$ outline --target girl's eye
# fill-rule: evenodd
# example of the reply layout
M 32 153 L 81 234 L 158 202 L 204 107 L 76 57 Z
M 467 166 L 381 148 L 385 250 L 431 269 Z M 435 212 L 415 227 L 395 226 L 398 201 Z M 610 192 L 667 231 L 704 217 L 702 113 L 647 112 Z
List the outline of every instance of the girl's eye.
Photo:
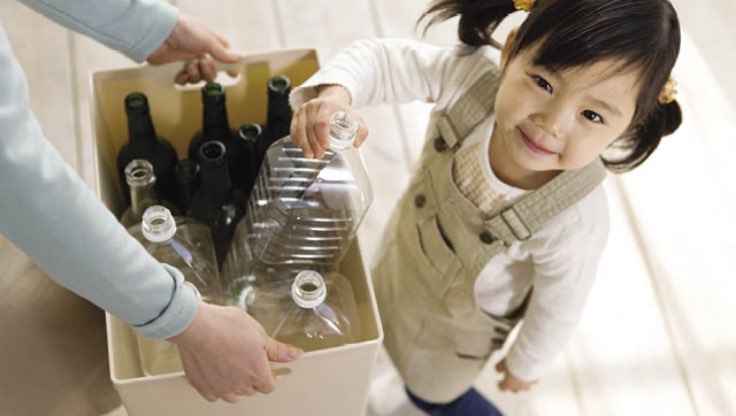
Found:
M 599 123 L 602 124 L 603 122 L 603 118 L 598 114 L 590 110 L 584 110 L 581 114 L 587 119 L 595 123 Z
M 534 82 L 535 82 L 537 86 L 543 89 L 547 92 L 551 94 L 553 93 L 553 88 L 550 83 L 548 83 L 545 79 L 540 76 L 536 75 L 532 75 L 531 77 Z

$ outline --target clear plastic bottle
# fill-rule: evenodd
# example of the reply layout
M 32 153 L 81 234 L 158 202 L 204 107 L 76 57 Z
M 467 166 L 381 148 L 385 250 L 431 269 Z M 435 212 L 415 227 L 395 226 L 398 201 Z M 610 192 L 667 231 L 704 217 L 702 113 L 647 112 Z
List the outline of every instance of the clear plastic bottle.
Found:
M 334 347 L 359 341 L 360 337 L 360 323 L 353 291 L 349 281 L 341 274 L 332 272 L 324 275 L 312 270 L 304 270 L 297 274 L 293 281 L 285 280 L 273 282 L 259 286 L 252 286 L 249 290 L 241 292 L 240 305 L 261 324 L 269 335 L 280 341 L 294 345 L 306 351 L 310 351 Z
M 144 211 L 142 223 L 128 229 L 131 235 L 138 239 L 148 252 L 159 261 L 175 267 L 182 272 L 187 283 L 195 286 L 204 300 L 211 303 L 223 303 L 221 287 L 215 255 L 213 241 L 208 227 L 189 218 L 172 216 L 170 211 L 163 206 L 155 205 Z M 156 340 L 138 335 L 139 353 L 143 372 L 148 375 L 164 374 L 182 371 L 179 355 L 175 345 L 164 340 Z
M 239 251 L 238 245 L 246 245 L 256 259 L 270 265 L 325 271 L 334 269 L 345 254 L 372 200 L 372 191 L 363 160 L 358 150 L 353 146 L 357 125 L 343 112 L 338 112 L 331 117 L 329 148 L 322 159 L 310 159 L 287 137 L 278 140 L 269 148 L 249 199 L 245 217 L 237 227 L 244 228 L 236 232 L 238 239 L 234 241 L 231 250 Z

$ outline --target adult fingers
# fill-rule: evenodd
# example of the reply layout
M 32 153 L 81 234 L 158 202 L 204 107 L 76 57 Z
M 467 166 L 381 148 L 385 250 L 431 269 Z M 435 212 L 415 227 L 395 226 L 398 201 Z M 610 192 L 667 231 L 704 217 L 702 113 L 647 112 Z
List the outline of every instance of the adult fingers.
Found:
M 209 43 L 207 52 L 215 59 L 224 63 L 235 63 L 241 60 L 242 56 L 229 48 L 229 42 L 223 37 L 213 32 L 213 37 Z
M 264 349 L 269 360 L 275 362 L 289 362 L 298 358 L 301 354 L 301 350 L 295 347 L 275 340 L 271 338 L 267 338 L 264 345 Z

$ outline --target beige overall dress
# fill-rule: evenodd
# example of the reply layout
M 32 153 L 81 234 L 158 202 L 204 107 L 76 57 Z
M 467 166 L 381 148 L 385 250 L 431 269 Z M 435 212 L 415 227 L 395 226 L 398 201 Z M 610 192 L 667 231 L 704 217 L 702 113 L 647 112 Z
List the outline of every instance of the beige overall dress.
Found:
M 502 347 L 509 333 L 523 316 L 523 306 L 505 317 L 494 317 L 480 310 L 475 301 L 474 290 L 475 280 L 491 258 L 514 242 L 528 239 L 550 219 L 572 205 L 599 185 L 605 176 L 605 170 L 599 159 L 580 170 L 564 172 L 540 188 L 523 195 L 518 201 L 489 218 L 461 194 L 452 178 L 453 155 L 469 132 L 492 113 L 499 80 L 498 72 L 494 70 L 481 77 L 437 122 L 440 137 L 425 143 L 420 163 L 388 226 L 379 257 L 372 273 L 385 336 L 385 347 L 408 388 L 424 400 L 435 403 L 450 402 L 469 389 L 493 351 Z
M 119 398 L 110 381 L 108 368 L 104 316 L 103 311 L 55 283 L 24 254 L 7 240 L 0 235 L 0 352 L 0 416 L 91 416 L 107 413 L 119 405 Z

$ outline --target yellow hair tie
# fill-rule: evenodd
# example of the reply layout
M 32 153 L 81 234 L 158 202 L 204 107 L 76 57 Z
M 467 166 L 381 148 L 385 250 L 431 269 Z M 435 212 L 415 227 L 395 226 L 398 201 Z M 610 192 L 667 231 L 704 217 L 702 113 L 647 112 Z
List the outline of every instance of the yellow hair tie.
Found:
M 535 0 L 514 0 L 514 5 L 517 11 L 518 10 L 523 10 L 528 12 L 534 6 Z
M 675 100 L 677 93 L 676 87 L 678 83 L 670 76 L 667 81 L 662 87 L 659 94 L 658 99 L 659 103 L 664 104 L 668 104 Z

